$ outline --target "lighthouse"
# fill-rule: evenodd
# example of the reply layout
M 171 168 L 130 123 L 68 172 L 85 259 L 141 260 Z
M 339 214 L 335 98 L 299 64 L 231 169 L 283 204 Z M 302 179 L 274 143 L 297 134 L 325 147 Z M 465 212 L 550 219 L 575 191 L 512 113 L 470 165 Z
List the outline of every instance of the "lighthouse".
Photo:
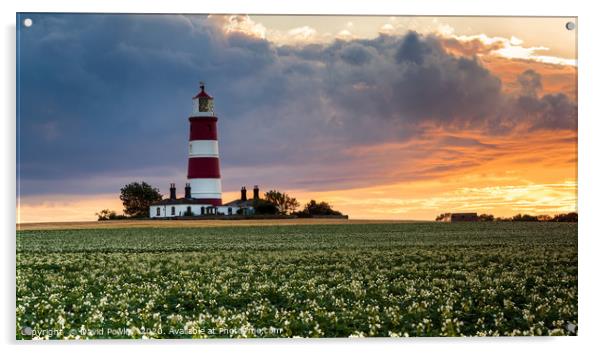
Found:
M 189 138 L 188 165 L 188 172 L 187 177 L 190 188 L 190 197 L 214 206 L 218 206 L 222 205 L 222 191 L 219 158 L 217 123 L 218 119 L 215 115 L 214 110 L 214 98 L 205 91 L 205 85 L 201 81 L 200 88 L 200 92 L 193 97 L 193 101 L 192 112 L 189 118 L 190 129 Z
M 189 118 L 187 183 L 184 188 L 184 197 L 178 198 L 175 183 L 170 183 L 170 193 L 168 198 L 150 204 L 149 214 L 151 218 L 208 217 L 217 217 L 226 216 L 231 217 L 252 215 L 255 211 L 255 203 L 259 198 L 259 188 L 255 186 L 253 200 L 248 200 L 246 196 L 246 187 L 242 186 L 240 199 L 234 200 L 222 205 L 222 189 L 219 156 L 217 126 L 218 119 L 214 112 L 214 98 L 205 91 L 205 84 L 200 82 L 200 90 L 192 99 L 192 111 Z

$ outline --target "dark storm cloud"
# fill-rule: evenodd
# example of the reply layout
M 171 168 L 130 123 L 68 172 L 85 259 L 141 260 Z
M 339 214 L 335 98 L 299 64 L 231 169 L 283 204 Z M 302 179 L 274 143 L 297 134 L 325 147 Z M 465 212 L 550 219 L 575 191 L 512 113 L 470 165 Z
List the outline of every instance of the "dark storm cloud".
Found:
M 352 45 L 344 46 L 340 52 L 340 56 L 343 61 L 353 65 L 362 65 L 370 62 L 372 55 L 369 50 L 362 46 L 355 43 L 350 44 Z
M 313 179 L 334 180 L 328 185 L 337 186 L 336 180 L 367 181 L 358 176 L 363 168 L 345 150 L 353 146 L 403 141 L 420 136 L 425 122 L 450 128 L 479 127 L 491 133 L 502 133 L 526 122 L 533 129 L 575 128 L 577 106 L 564 94 L 538 96 L 541 84 L 536 72 L 525 73 L 517 79 L 523 89 L 518 96 L 509 96 L 502 91 L 500 80 L 481 65 L 477 59 L 450 55 L 443 49 L 439 38 L 410 32 L 404 36 L 382 36 L 369 40 L 337 41 L 331 44 L 277 47 L 268 41 L 239 32 L 224 33 L 218 20 L 204 16 L 98 15 L 75 15 L 32 15 L 35 26 L 20 30 L 19 53 L 20 127 L 18 141 L 21 190 L 24 194 L 112 192 L 132 178 L 144 179 L 161 186 L 174 176 L 184 178 L 187 148 L 187 119 L 199 80 L 204 80 L 211 94 L 215 96 L 219 121 L 221 162 L 225 170 L 245 169 L 245 173 L 225 175 L 225 188 L 236 188 L 248 179 L 248 172 L 263 183 L 280 182 L 290 187 L 307 184 Z M 387 166 L 373 165 L 372 176 L 386 171 Z
M 529 95 L 525 96 L 520 96 L 517 101 L 517 110 L 519 116 L 527 116 L 530 122 L 530 130 L 547 129 L 575 129 L 577 122 L 577 108 L 574 102 L 570 101 L 566 95 L 562 94 L 547 94 L 539 98 L 534 97 Z
M 542 88 L 541 75 L 531 69 L 526 70 L 517 77 L 517 80 L 521 88 L 521 94 L 529 96 L 536 96 L 540 92 Z
M 567 95 L 561 93 L 540 95 L 539 94 L 542 89 L 541 75 L 535 71 L 529 69 L 520 74 L 516 79 L 520 87 L 520 94 L 514 98 L 515 103 L 513 105 L 516 110 L 515 115 L 525 119 L 529 122 L 531 130 L 544 129 L 575 129 L 577 124 L 577 105 L 567 97 Z
M 443 54 L 443 51 L 440 45 L 434 38 L 430 37 L 426 39 L 421 39 L 417 33 L 410 31 L 405 37 L 401 43 L 395 57 L 398 63 L 412 63 L 418 65 L 422 65 L 426 59 L 435 55 L 439 56 Z

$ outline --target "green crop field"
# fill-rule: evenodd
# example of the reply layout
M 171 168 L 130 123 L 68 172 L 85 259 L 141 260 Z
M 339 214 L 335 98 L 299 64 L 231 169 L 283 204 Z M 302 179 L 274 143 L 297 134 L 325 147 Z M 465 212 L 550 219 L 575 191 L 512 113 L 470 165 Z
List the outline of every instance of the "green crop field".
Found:
M 577 225 L 557 223 L 483 223 L 457 224 L 423 223 L 197 228 L 144 228 L 18 231 L 16 263 L 16 335 L 18 339 L 46 338 L 135 338 L 408 336 L 575 335 L 577 331 Z

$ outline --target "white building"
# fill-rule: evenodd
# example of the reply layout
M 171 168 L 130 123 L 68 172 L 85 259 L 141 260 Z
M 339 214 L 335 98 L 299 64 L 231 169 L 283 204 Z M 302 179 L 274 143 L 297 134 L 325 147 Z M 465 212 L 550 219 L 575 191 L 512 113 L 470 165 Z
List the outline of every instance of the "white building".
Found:
M 192 198 L 190 191 L 191 187 L 187 184 L 185 190 L 185 196 L 182 198 L 177 198 L 175 184 L 171 184 L 170 189 L 170 198 L 153 203 L 150 207 L 150 218 L 169 218 L 193 216 L 208 216 L 206 217 L 219 216 L 250 215 L 254 214 L 254 208 L 253 206 L 254 200 L 259 198 L 259 187 L 255 186 L 253 199 L 247 199 L 246 192 L 246 187 L 243 186 L 241 190 L 241 198 L 227 203 L 223 205 L 216 206 L 201 199 Z

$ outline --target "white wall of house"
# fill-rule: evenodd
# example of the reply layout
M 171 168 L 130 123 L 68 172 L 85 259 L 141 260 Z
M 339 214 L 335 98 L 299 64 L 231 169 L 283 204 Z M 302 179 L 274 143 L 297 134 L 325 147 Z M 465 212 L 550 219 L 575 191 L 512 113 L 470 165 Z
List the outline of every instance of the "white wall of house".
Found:
M 240 208 L 235 206 L 222 206 L 214 207 L 209 204 L 206 205 L 202 204 L 177 204 L 175 205 L 164 205 L 150 206 L 150 218 L 166 218 L 184 216 L 189 207 L 193 215 L 197 216 L 200 215 L 216 215 L 220 214 L 227 215 L 236 215 Z M 247 214 L 252 213 L 252 209 L 246 212 Z

